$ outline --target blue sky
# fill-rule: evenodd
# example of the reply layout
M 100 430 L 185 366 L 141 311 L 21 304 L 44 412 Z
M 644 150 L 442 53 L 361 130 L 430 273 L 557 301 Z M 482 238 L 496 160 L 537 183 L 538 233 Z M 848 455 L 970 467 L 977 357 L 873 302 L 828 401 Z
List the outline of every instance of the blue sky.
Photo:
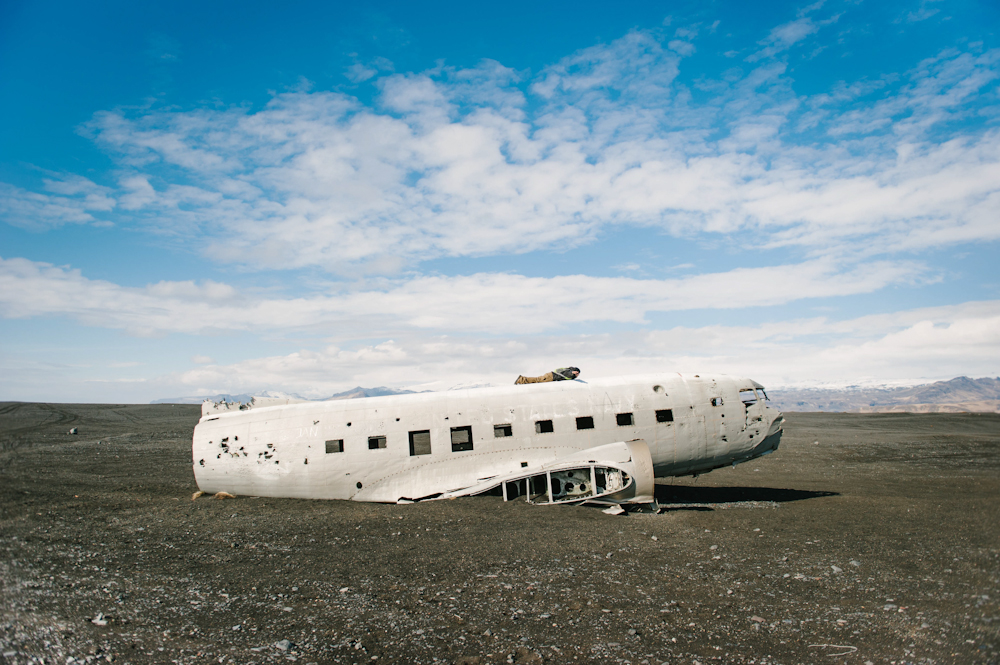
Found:
M 110 3 L 7 2 L 0 10 L 0 232 L 0 399 L 143 402 L 162 397 L 269 390 L 321 397 L 356 385 L 434 388 L 464 383 L 502 382 L 572 363 L 584 369 L 583 378 L 657 370 L 748 375 L 770 386 L 901 384 L 1000 373 L 1000 43 L 1000 8 L 989 2 L 828 2 L 804 3 L 505 3 L 503 7 L 466 3 Z

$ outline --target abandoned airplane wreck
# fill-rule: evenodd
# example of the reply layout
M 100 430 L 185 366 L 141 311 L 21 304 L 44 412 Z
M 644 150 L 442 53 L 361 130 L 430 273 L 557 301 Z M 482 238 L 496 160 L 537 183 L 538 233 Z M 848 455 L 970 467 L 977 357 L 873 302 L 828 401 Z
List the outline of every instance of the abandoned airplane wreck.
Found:
M 655 477 L 703 474 L 713 469 L 744 462 L 776 450 L 781 438 L 783 417 L 771 406 L 762 386 L 749 379 L 672 374 L 648 375 L 385 396 L 339 401 L 238 405 L 206 403 L 193 437 L 193 469 L 200 490 L 258 496 L 386 502 L 404 502 L 494 493 L 538 504 L 586 503 L 652 503 Z

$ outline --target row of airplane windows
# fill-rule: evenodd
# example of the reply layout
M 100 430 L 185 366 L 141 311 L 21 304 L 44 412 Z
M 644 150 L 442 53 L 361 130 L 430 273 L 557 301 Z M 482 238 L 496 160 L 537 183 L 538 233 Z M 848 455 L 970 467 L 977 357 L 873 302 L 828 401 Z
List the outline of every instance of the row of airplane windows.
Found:
M 467 426 L 451 427 L 451 440 L 452 452 L 473 451 L 472 426 Z M 431 454 L 431 443 L 430 430 L 409 431 L 409 453 L 412 456 Z M 504 438 L 513 436 L 513 424 L 494 424 L 494 438 Z M 325 441 L 325 453 L 344 453 L 344 439 L 334 439 Z M 372 450 L 387 448 L 387 437 L 384 435 L 368 436 L 368 448 Z M 535 434 L 554 433 L 554 424 L 552 420 L 535 420 Z M 596 428 L 592 416 L 576 417 L 576 430 L 587 430 Z M 630 412 L 616 414 L 616 422 L 618 426 L 634 426 L 634 415 Z M 657 423 L 669 423 L 674 421 L 671 408 L 655 411 Z

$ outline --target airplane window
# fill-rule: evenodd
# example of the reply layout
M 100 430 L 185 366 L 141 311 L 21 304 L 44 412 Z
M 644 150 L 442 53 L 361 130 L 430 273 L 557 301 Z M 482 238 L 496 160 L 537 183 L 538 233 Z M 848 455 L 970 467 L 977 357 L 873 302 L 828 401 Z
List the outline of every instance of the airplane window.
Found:
M 368 446 L 370 450 L 378 449 L 382 449 L 386 448 L 386 436 L 372 436 L 368 438 Z
M 512 437 L 512 426 L 509 424 L 501 424 L 499 425 L 494 425 L 494 432 L 495 438 Z
M 711 405 L 714 406 L 722 406 L 723 404 L 723 398 L 719 397 L 715 397 L 711 399 Z
M 659 423 L 669 422 L 673 422 L 673 415 L 671 409 L 667 409 L 663 410 L 656 410 L 656 421 Z
M 740 391 L 740 398 L 743 403 L 747 406 L 754 405 L 757 401 L 757 397 L 755 393 L 752 389 L 744 389 Z
M 337 440 L 327 440 L 325 443 L 325 447 L 326 453 L 341 453 L 344 451 L 342 438 Z
M 451 428 L 452 452 L 468 451 L 473 450 L 473 446 L 471 426 L 465 426 L 463 427 L 455 427 Z
M 766 393 L 763 388 L 759 390 L 761 395 L 764 401 L 769 401 L 769 399 Z
M 553 421 L 551 420 L 544 420 L 540 421 L 536 421 L 535 425 L 536 433 L 550 433 L 554 432 Z
M 588 416 L 586 417 L 580 417 L 576 418 L 576 425 L 578 430 L 590 429 L 594 429 L 595 426 L 593 417 Z
M 409 450 L 411 456 L 431 454 L 431 448 L 430 433 L 428 429 L 423 431 L 413 431 L 409 432 Z
M 621 413 L 616 415 L 617 424 L 620 426 L 630 426 L 634 424 L 633 417 L 633 413 Z

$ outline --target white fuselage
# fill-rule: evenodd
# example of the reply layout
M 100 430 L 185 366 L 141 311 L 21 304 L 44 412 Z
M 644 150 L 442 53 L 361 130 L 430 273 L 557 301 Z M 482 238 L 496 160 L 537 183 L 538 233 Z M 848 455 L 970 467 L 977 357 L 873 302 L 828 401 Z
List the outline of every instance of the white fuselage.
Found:
M 590 381 L 570 381 L 294 404 L 204 415 L 193 431 L 193 465 L 198 486 L 202 491 L 266 496 L 389 502 L 427 497 L 479 484 L 485 479 L 537 468 L 571 454 L 608 443 L 641 439 L 647 443 L 656 477 L 697 474 L 772 452 L 780 440 L 782 415 L 769 405 L 759 385 L 748 379 L 653 374 Z

